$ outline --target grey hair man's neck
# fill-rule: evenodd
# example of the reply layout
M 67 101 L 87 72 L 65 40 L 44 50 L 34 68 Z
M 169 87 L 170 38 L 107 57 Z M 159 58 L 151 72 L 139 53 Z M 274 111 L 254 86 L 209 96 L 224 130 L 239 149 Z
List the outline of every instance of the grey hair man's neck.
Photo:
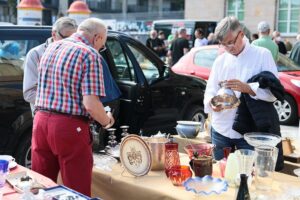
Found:
M 228 16 L 228 17 L 223 18 L 218 24 L 215 30 L 215 36 L 218 41 L 223 41 L 226 36 L 229 32 L 238 32 L 242 30 L 242 27 L 238 19 L 232 16 Z

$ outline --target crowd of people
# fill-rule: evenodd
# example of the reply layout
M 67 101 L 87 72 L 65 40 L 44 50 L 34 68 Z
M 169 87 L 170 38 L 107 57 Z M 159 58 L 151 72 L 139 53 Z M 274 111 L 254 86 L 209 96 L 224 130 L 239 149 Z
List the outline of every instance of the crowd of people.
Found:
M 186 28 L 180 27 L 173 33 L 171 33 L 167 38 L 162 30 L 157 31 L 152 29 L 150 32 L 150 36 L 146 42 L 146 46 L 153 50 L 161 59 L 171 66 L 172 66 L 185 54 L 189 51 L 191 47 L 190 42 L 190 37 L 194 38 L 192 47 L 200 47 L 202 46 L 219 44 L 219 42 L 217 41 L 214 33 L 208 33 L 207 38 L 205 36 L 205 31 L 201 28 L 196 28 L 194 33 L 194 37 L 188 36 Z M 299 48 L 300 44 L 298 43 L 293 46 L 291 42 L 287 39 L 283 40 L 279 31 L 273 31 L 272 34 L 269 24 L 265 21 L 261 21 L 258 25 L 257 33 L 253 33 L 249 39 L 250 43 L 254 44 L 254 45 L 267 47 L 271 52 L 276 62 L 278 58 L 278 53 L 285 55 L 290 55 L 290 58 L 296 62 L 296 63 L 300 64 L 300 59 L 298 55 Z M 298 42 L 300 39 L 300 33 L 297 37 Z
M 52 36 L 43 44 L 34 48 L 27 54 L 24 64 L 24 78 L 23 91 L 25 100 L 30 102 L 34 117 L 32 139 L 32 169 L 56 181 L 60 170 L 64 185 L 90 196 L 93 160 L 88 118 L 92 118 L 106 128 L 113 126 L 115 120 L 111 112 L 105 112 L 103 103 L 113 101 L 121 95 L 119 90 L 110 73 L 106 63 L 99 53 L 104 48 L 107 37 L 107 28 L 102 20 L 95 18 L 86 19 L 78 26 L 75 21 L 67 17 L 62 17 L 57 20 L 52 28 Z M 265 21 L 258 23 L 258 35 L 252 35 L 252 41 L 246 37 L 243 28 L 238 20 L 233 17 L 226 17 L 218 23 L 214 33 L 210 33 L 206 39 L 204 30 L 198 27 L 194 33 L 195 39 L 193 45 L 195 47 L 214 44 L 218 44 L 226 51 L 215 60 L 208 80 L 204 98 L 204 110 L 211 115 L 212 143 L 216 145 L 213 157 L 218 160 L 223 158 L 223 150 L 226 146 L 235 149 L 254 149 L 243 138 L 243 133 L 261 131 L 280 135 L 279 121 L 273 103 L 276 99 L 283 100 L 283 88 L 278 79 L 278 73 L 276 63 L 279 52 L 285 54 L 291 49 L 290 57 L 296 62 L 300 64 L 300 34 L 297 38 L 298 42 L 292 48 L 287 46 L 282 40 L 278 31 L 271 32 L 269 24 Z M 170 64 L 174 65 L 181 57 L 189 51 L 190 45 L 185 28 L 179 28 L 174 34 L 166 37 L 163 31 L 152 30 L 146 44 L 151 49 L 161 58 L 170 58 Z M 242 103 L 237 109 L 226 110 L 211 103 L 212 98 L 217 95 L 220 82 L 226 82 L 226 87 L 231 88 Z M 275 170 L 281 170 L 283 166 L 283 159 L 282 144 L 278 143 L 279 154 Z
M 149 37 L 146 41 L 146 46 L 152 50 L 163 60 L 168 64 L 172 66 L 177 63 L 180 58 L 190 50 L 190 45 L 188 33 L 186 28 L 180 27 L 173 33 L 171 33 L 166 39 L 165 33 L 161 30 L 157 32 L 156 30 L 151 30 Z M 195 39 L 193 43 L 193 47 L 198 47 L 207 45 L 211 45 L 218 44 L 214 36 L 214 33 L 209 33 L 206 39 L 204 30 L 201 28 L 197 28 L 194 33 L 194 37 Z

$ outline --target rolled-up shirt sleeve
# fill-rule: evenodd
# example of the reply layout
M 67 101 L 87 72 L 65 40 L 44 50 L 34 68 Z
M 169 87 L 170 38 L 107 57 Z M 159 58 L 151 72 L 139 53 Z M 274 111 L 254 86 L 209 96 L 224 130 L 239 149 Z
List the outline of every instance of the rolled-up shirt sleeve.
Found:
M 86 96 L 87 95 L 95 95 L 100 97 L 102 96 L 106 96 L 104 84 L 103 71 L 100 56 L 95 53 L 94 54 L 90 54 L 84 61 L 83 66 L 84 64 L 84 73 L 82 87 L 82 94 Z
M 204 97 L 204 112 L 206 113 L 210 113 L 213 111 L 210 104 L 211 99 L 215 96 L 216 96 L 217 92 L 219 88 L 218 83 L 218 74 L 216 69 L 217 68 L 215 67 L 219 65 L 217 63 L 220 61 L 216 60 L 213 65 L 212 68 L 209 78 L 207 82 L 207 84 Z

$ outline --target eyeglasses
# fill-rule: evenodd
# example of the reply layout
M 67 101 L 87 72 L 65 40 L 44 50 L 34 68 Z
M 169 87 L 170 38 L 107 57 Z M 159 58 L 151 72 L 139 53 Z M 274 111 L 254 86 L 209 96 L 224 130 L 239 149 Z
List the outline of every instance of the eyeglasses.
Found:
M 103 52 L 107 49 L 105 45 L 101 48 L 100 48 L 99 52 Z
M 226 44 L 220 43 L 219 45 L 225 48 L 230 48 L 234 47 L 238 38 L 238 37 L 241 32 L 240 30 L 237 35 L 234 40 L 234 41 L 231 42 Z
M 67 38 L 68 37 L 70 36 L 66 36 L 62 35 L 59 31 L 57 31 L 58 35 L 63 39 Z

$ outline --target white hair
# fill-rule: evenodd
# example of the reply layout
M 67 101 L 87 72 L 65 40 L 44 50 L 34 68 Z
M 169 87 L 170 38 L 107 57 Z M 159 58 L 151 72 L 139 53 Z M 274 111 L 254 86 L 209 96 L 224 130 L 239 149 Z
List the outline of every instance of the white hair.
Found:
M 78 31 L 82 31 L 89 35 L 93 36 L 93 35 L 101 33 L 107 33 L 107 27 L 104 21 L 100 19 L 96 18 L 88 18 L 79 24 Z
M 215 36 L 218 41 L 222 41 L 225 37 L 231 30 L 231 32 L 235 32 L 243 29 L 238 19 L 232 16 L 228 16 L 228 17 L 223 18 L 218 24 L 215 30 Z
M 76 30 L 77 29 L 77 25 L 75 20 L 69 17 L 60 17 L 62 18 L 58 18 L 55 23 L 54 23 L 52 27 L 52 31 L 55 31 L 60 32 L 64 29 Z

